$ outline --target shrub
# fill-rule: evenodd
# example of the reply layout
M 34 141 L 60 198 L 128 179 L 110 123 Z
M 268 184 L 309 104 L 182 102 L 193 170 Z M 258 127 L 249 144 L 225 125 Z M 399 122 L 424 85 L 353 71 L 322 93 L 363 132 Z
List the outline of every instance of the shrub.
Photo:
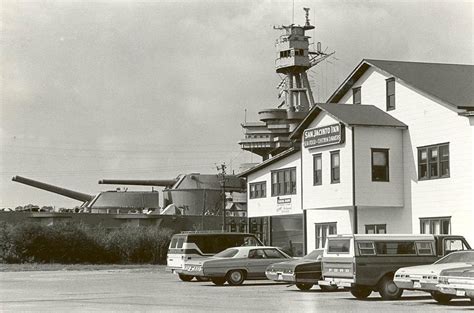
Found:
M 4 223 L 0 223 L 0 261 L 6 263 L 24 263 L 28 262 L 47 263 L 62 263 L 66 264 L 79 263 L 162 263 L 166 258 L 167 249 L 172 233 L 170 229 L 160 229 L 156 227 L 133 227 L 127 226 L 109 231 L 101 226 L 92 227 L 84 224 L 60 223 L 49 226 L 33 223 L 23 223 L 16 225 L 11 225 Z

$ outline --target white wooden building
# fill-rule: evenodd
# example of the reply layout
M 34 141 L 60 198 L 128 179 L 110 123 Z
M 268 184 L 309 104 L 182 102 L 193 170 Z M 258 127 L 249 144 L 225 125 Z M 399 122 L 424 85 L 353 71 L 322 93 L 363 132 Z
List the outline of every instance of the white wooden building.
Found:
M 462 234 L 474 245 L 474 65 L 460 65 L 372 60 L 363 60 L 329 99 L 327 103 L 314 106 L 291 135 L 298 153 L 291 153 L 292 163 L 298 163 L 296 177 L 300 209 L 303 213 L 303 221 L 305 245 L 307 251 L 323 246 L 325 238 L 330 233 L 437 233 Z M 249 185 L 265 178 L 271 187 L 271 172 L 286 163 L 284 154 L 275 162 L 263 163 L 247 176 Z M 267 210 L 270 199 L 262 199 L 255 201 L 248 200 L 249 217 L 261 213 L 275 214 Z

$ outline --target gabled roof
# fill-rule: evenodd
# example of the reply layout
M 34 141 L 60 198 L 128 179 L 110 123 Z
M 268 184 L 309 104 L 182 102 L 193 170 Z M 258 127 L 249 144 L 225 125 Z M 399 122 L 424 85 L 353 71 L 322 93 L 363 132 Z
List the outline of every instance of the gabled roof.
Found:
M 380 70 L 394 76 L 399 80 L 419 91 L 423 92 L 457 108 L 463 108 L 474 109 L 474 65 L 452 64 L 411 62 L 395 61 L 364 59 L 334 93 L 330 97 L 327 102 L 337 102 L 351 89 L 354 84 L 366 71 L 371 66 L 375 67 Z
M 299 151 L 299 146 L 294 146 L 274 156 L 243 172 L 237 175 L 239 177 L 245 177 L 252 173 L 262 169 L 271 164 L 275 163 L 275 162 L 280 160 Z
M 321 103 L 314 106 L 304 119 L 293 132 L 290 136 L 291 139 L 295 139 L 301 136 L 301 134 L 318 115 L 323 111 L 348 126 L 367 126 L 390 127 L 401 128 L 406 129 L 408 126 L 377 107 L 373 105 L 343 104 L 331 103 Z

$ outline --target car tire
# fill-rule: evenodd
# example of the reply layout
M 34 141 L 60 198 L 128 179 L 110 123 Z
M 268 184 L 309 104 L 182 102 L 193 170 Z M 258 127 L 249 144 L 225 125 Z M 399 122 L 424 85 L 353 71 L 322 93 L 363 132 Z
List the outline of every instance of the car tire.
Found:
M 326 292 L 330 292 L 335 291 L 339 288 L 336 286 L 329 286 L 321 285 L 319 286 L 321 290 L 321 291 Z
M 307 283 L 297 283 L 295 284 L 298 289 L 303 291 L 307 291 L 311 289 L 313 286 L 313 284 Z
M 448 304 L 451 300 L 453 298 L 451 295 L 447 295 L 439 292 L 437 291 L 432 291 L 431 294 L 432 298 L 438 302 L 438 303 L 443 304 Z
M 398 287 L 393 281 L 393 279 L 389 277 L 384 277 L 381 281 L 379 285 L 379 293 L 381 296 L 383 300 L 396 300 L 400 298 L 403 292 L 403 289 L 399 288 Z
M 240 270 L 232 270 L 227 273 L 226 278 L 228 283 L 233 286 L 242 285 L 245 279 L 245 275 L 244 271 Z
M 194 277 L 194 276 L 182 274 L 178 274 L 179 279 L 183 281 L 187 282 L 191 281 Z
M 351 294 L 356 298 L 359 299 L 366 299 L 372 292 L 373 291 L 369 288 L 361 286 L 355 286 L 350 289 Z
M 211 278 L 211 280 L 215 285 L 219 286 L 223 286 L 225 284 L 226 280 L 225 278 L 221 277 L 214 277 L 216 278 Z

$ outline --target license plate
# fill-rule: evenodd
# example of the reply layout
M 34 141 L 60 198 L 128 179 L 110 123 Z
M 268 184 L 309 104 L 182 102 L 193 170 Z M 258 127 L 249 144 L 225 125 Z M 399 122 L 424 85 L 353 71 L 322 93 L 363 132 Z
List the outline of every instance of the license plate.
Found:
M 283 280 L 283 278 L 282 274 L 278 274 L 277 279 L 278 280 Z
M 463 297 L 465 296 L 465 291 L 463 290 L 456 290 L 456 296 Z
M 417 281 L 415 281 L 413 285 L 413 288 L 421 288 L 421 283 Z

